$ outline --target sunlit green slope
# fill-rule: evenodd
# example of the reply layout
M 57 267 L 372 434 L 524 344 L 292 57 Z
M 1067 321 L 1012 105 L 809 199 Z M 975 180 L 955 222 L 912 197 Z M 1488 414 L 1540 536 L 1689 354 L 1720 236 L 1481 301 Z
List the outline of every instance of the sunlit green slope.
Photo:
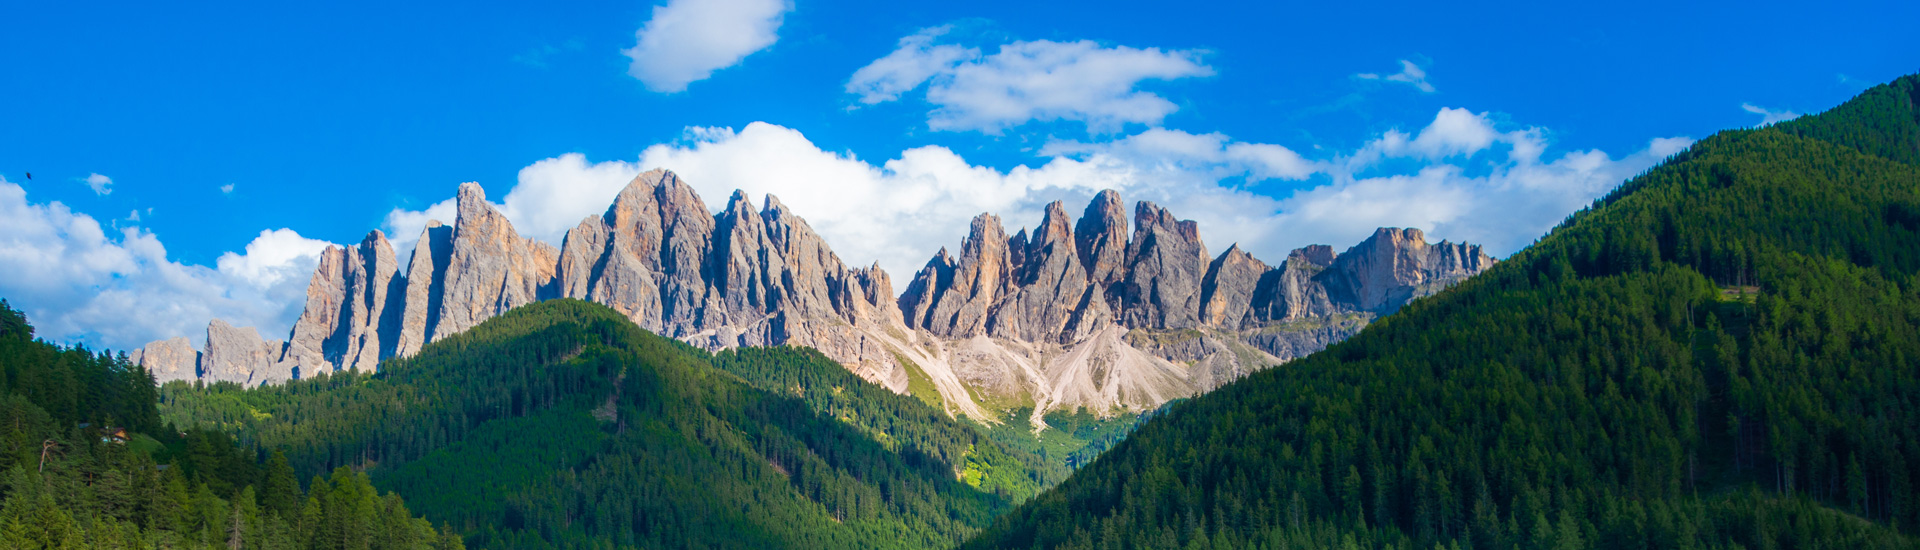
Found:
M 919 401 L 864 382 L 813 350 L 774 347 L 712 354 L 642 331 L 610 308 L 574 300 L 555 300 L 518 308 L 459 335 L 434 343 L 412 358 L 385 362 L 379 375 L 339 375 L 255 390 L 166 385 L 161 413 L 172 422 L 222 429 L 267 449 L 283 449 L 300 471 L 322 471 L 342 465 L 367 468 L 377 486 L 404 496 L 417 512 L 465 532 L 471 546 L 499 548 L 947 548 L 1051 481 L 1033 454 L 1011 450 Z

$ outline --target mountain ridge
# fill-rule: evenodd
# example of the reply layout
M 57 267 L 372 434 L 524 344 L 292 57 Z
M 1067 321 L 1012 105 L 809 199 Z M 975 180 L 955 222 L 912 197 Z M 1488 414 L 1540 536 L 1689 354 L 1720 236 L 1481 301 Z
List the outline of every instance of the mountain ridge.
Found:
M 1199 237 L 1198 226 L 1151 202 L 1136 202 L 1131 225 L 1118 192 L 1101 191 L 1073 221 L 1062 202 L 1053 202 L 1039 226 L 1009 235 L 997 215 L 977 215 L 955 256 L 943 248 L 895 294 L 892 278 L 877 266 L 849 267 L 804 220 L 770 194 L 758 208 L 739 190 L 715 213 L 676 173 L 655 169 L 632 179 L 601 215 L 589 216 L 567 232 L 560 248 L 520 235 L 474 182 L 459 186 L 454 224 L 429 221 L 404 265 L 382 231 L 372 231 L 357 245 L 326 249 L 308 286 L 306 308 L 284 342 L 264 339 L 249 329 L 210 323 L 206 349 L 195 352 L 183 337 L 151 343 L 131 355 L 164 380 L 206 380 L 261 385 L 346 369 L 376 370 L 381 359 L 410 356 L 423 346 L 528 302 L 573 297 L 610 306 L 643 328 L 711 350 L 745 346 L 813 346 L 862 377 L 902 394 L 917 376 L 931 381 L 948 413 L 994 422 L 1030 407 L 1035 427 L 1048 410 L 1144 411 L 1321 348 L 1408 302 L 1484 270 L 1495 261 L 1472 244 L 1426 243 L 1419 229 L 1382 229 L 1343 255 L 1322 244 L 1297 250 L 1276 268 L 1234 246 L 1214 257 Z

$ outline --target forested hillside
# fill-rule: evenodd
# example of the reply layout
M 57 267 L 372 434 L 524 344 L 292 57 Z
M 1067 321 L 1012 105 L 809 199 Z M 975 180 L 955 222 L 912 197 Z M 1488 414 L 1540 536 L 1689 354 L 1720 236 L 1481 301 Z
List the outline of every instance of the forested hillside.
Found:
M 317 472 L 344 466 L 367 467 L 376 485 L 396 492 L 429 519 L 451 523 L 477 548 L 946 548 L 1066 474 L 1031 452 L 1009 448 L 910 396 L 897 395 L 861 380 L 813 350 L 781 347 L 728 351 L 715 355 L 644 331 L 610 308 L 576 300 L 554 300 L 520 308 L 429 346 L 416 356 L 384 363 L 378 375 L 340 374 L 247 391 L 232 385 L 201 387 L 178 383 L 163 387 L 162 412 L 169 421 L 231 432 L 250 445 L 284 450 L 296 471 Z
M 151 374 L 119 357 L 78 347 L 64 348 L 36 340 L 24 316 L 0 299 L 0 513 L 0 549 L 124 549 L 171 548 L 276 549 L 338 548 L 414 550 L 463 548 L 460 539 L 412 516 L 399 496 L 378 493 L 365 475 L 343 468 L 313 478 L 305 490 L 282 455 L 275 453 L 263 461 L 257 452 L 237 447 L 224 433 L 196 430 L 181 432 L 161 425 L 155 405 L 157 391 Z
M 1532 247 L 1454 289 L 1414 303 L 1326 351 L 1180 404 L 1053 490 L 1001 518 L 965 548 L 1399 548 L 1403 549 L 1720 548 L 1913 548 L 1920 519 L 1920 222 L 1920 125 L 1915 122 L 1916 76 L 1872 89 L 1828 113 L 1764 129 L 1727 131 L 1706 139 L 1573 216 Z

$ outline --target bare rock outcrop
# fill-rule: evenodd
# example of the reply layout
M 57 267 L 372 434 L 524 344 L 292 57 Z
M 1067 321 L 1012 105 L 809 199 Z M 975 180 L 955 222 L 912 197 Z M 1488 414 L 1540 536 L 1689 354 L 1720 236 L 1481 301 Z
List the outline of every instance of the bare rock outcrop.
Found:
M 1102 190 L 1087 206 L 1074 230 L 1075 240 L 1081 265 L 1086 269 L 1091 282 L 1105 286 L 1110 286 L 1124 278 L 1127 259 L 1127 228 L 1124 206 L 1118 193 L 1112 190 Z
M 1252 314 L 1253 298 L 1262 277 L 1270 270 L 1269 266 L 1240 249 L 1236 243 L 1212 262 L 1202 283 L 1201 309 L 1201 321 L 1205 326 L 1234 330 L 1252 327 L 1258 319 Z
M 1419 229 L 1381 228 L 1366 240 L 1334 259 L 1322 280 L 1332 300 L 1352 304 L 1358 309 L 1384 314 L 1393 311 L 1413 298 L 1430 294 L 1447 285 L 1488 268 L 1494 262 L 1477 245 L 1443 243 L 1430 246 Z
M 427 342 L 440 318 L 440 304 L 446 273 L 451 261 L 453 228 L 437 220 L 429 220 L 417 242 L 408 264 L 402 296 L 398 303 L 401 307 L 400 324 L 392 338 L 395 342 L 392 355 L 405 357 L 418 352 Z
M 438 323 L 434 326 L 428 341 L 434 341 L 465 330 L 480 322 L 511 309 L 543 298 L 543 292 L 552 282 L 559 252 L 551 245 L 520 236 L 509 221 L 486 201 L 484 190 L 475 182 L 460 185 L 457 197 L 458 218 L 453 233 L 451 255 L 440 294 Z
M 200 353 L 194 350 L 189 340 L 183 336 L 151 342 L 129 354 L 130 363 L 144 367 L 161 383 L 178 380 L 193 380 L 199 378 Z
M 1029 241 L 1024 230 L 1011 241 L 1022 244 L 1012 256 L 1017 259 L 1012 291 L 1007 300 L 996 308 L 988 328 L 994 337 L 1036 342 L 1067 343 L 1075 338 L 1077 332 L 1068 330 L 1068 325 L 1083 306 L 1084 299 L 1090 290 L 1087 273 L 1080 263 L 1080 258 L 1063 204 L 1057 201 L 1048 205 L 1045 216 Z M 1083 331 L 1076 336 L 1087 336 Z
M 386 328 L 400 324 L 406 280 L 398 274 L 399 266 L 392 247 L 382 232 L 376 230 L 369 233 L 358 246 L 348 248 L 330 247 L 322 253 L 319 264 L 309 283 L 307 304 L 301 317 L 293 327 L 284 356 L 279 360 L 289 363 L 305 376 L 350 369 L 374 373 L 381 358 L 393 355 L 401 331 Z
M 1131 327 L 1146 327 L 1158 329 L 1177 329 L 1199 327 L 1202 286 L 1210 256 L 1199 236 L 1196 221 L 1178 219 L 1170 212 L 1150 202 L 1137 202 L 1133 237 L 1127 246 L 1128 270 L 1122 286 L 1116 287 L 1122 324 Z
M 277 361 L 283 350 L 282 341 L 263 341 L 253 327 L 234 327 L 222 320 L 214 319 L 208 327 L 205 353 L 201 357 L 200 378 L 210 382 L 229 382 L 250 386 L 282 382 L 292 378 L 290 374 L 277 369 L 277 365 L 287 365 Z

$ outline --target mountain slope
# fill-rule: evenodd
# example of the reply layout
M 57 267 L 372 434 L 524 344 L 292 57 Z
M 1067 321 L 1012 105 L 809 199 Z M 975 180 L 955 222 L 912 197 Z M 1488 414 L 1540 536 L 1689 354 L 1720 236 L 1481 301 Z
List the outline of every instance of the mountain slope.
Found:
M 978 431 L 915 399 L 868 384 L 813 350 L 782 347 L 708 353 L 678 341 L 645 332 L 613 308 L 564 298 L 519 307 L 422 348 L 414 357 L 385 362 L 377 375 L 345 372 L 251 390 L 231 383 L 205 387 L 177 383 L 164 386 L 162 414 L 171 422 L 230 430 L 254 445 L 285 450 L 296 470 L 321 471 L 342 466 L 366 467 L 376 484 L 408 498 L 423 515 L 459 527 L 477 547 L 516 547 L 907 548 L 949 547 L 1009 507 L 1065 475 L 1031 455 L 1003 448 Z
M 1920 210 L 1920 170 L 1910 163 L 1912 124 L 1912 75 L 1833 110 L 1783 127 L 1722 132 L 1635 179 L 1494 269 L 1432 298 L 1421 300 L 1326 351 L 1177 405 L 1059 486 L 1000 519 L 965 548 L 1445 547 L 1472 548 L 1913 548 L 1917 542 L 1896 531 L 1920 528 L 1920 503 L 1913 484 L 1920 469 Z

